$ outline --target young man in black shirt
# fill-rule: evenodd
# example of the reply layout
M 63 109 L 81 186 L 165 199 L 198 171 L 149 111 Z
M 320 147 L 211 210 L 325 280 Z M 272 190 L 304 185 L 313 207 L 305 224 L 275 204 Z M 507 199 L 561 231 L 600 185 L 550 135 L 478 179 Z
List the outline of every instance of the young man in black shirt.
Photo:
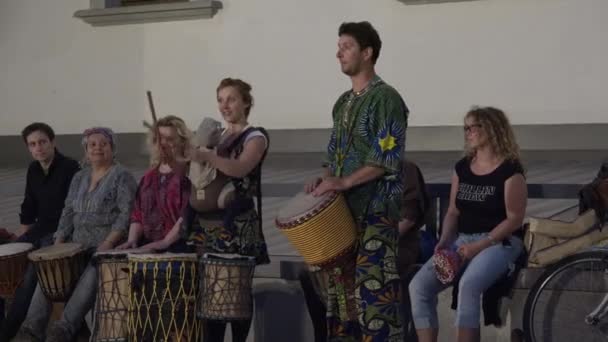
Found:
M 22 132 L 22 137 L 33 159 L 28 168 L 24 199 L 21 206 L 20 221 L 21 225 L 15 232 L 15 242 L 30 242 L 36 247 L 42 247 L 52 244 L 52 236 L 57 227 L 72 178 L 79 169 L 78 162 L 59 153 L 56 148 L 54 139 L 55 135 L 51 127 L 44 123 L 34 123 L 27 126 Z M 31 264 L 26 271 L 23 282 L 16 292 L 11 306 L 6 318 L 2 323 L 0 330 L 0 342 L 10 341 L 16 333 L 27 312 L 37 281 L 33 268 Z

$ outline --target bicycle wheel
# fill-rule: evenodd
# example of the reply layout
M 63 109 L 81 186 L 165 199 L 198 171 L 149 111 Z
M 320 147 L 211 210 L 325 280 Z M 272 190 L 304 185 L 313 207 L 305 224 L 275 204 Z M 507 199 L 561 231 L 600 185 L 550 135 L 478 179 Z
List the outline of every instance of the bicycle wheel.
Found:
M 572 341 L 588 342 L 597 341 L 608 341 L 608 319 L 601 321 L 594 325 L 590 325 L 585 322 L 585 317 L 598 307 L 608 292 L 608 251 L 599 250 L 576 254 L 565 258 L 547 269 L 534 284 L 526 300 L 524 311 L 524 320 L 523 324 L 526 341 L 531 342 Z

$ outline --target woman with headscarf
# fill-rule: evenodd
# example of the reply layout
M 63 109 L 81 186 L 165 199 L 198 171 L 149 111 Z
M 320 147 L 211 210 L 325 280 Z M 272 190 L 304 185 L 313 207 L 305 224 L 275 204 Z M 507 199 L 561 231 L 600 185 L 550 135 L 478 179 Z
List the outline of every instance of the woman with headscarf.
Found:
M 115 143 L 114 134 L 110 128 L 95 127 L 85 130 L 82 142 L 85 152 L 85 167 L 73 177 L 54 239 L 54 244 L 60 244 L 68 241 L 81 244 L 87 251 L 89 256 L 93 253 L 113 249 L 124 238 L 128 225 L 137 184 L 131 173 L 124 167 L 115 161 Z M 89 263 L 80 278 L 62 313 L 61 318 L 52 324 L 46 337 L 47 342 L 71 341 L 77 333 L 87 312 L 93 308 L 97 287 L 97 268 Z M 40 285 L 37 286 L 26 319 L 22 325 L 18 335 L 19 341 L 45 341 L 45 331 L 51 315 L 52 303 L 42 292 Z

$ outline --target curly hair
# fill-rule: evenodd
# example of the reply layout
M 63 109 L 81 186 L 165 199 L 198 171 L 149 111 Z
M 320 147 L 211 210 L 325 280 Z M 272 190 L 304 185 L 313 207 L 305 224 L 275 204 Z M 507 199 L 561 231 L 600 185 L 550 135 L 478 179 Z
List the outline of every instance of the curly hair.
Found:
M 250 84 L 240 79 L 232 78 L 225 78 L 221 80 L 221 81 L 216 90 L 216 95 L 224 88 L 229 87 L 233 87 L 237 90 L 241 97 L 243 101 L 247 106 L 245 109 L 245 116 L 248 117 L 251 110 L 254 104 L 254 100 L 251 94 L 252 88 Z
M 159 119 L 152 127 L 148 133 L 147 144 L 150 155 L 150 166 L 157 166 L 161 163 L 161 159 L 159 145 L 158 136 L 159 132 L 158 127 L 171 127 L 175 129 L 179 138 L 179 144 L 177 152 L 180 155 L 176 156 L 176 160 L 186 160 L 187 149 L 192 138 L 192 133 L 181 118 L 173 115 L 169 115 Z
M 361 22 L 345 22 L 340 25 L 338 32 L 338 36 L 346 35 L 350 36 L 356 40 L 361 50 L 363 50 L 369 47 L 372 49 L 372 61 L 374 65 L 379 57 L 382 44 L 382 42 L 376 29 L 367 21 L 363 21 Z
M 511 125 L 506 115 L 502 110 L 492 107 L 479 107 L 475 106 L 465 115 L 465 119 L 470 118 L 474 119 L 476 123 L 480 124 L 482 129 L 486 134 L 490 147 L 495 154 L 507 160 L 520 160 L 520 150 L 518 145 Z M 465 143 L 465 156 L 472 159 L 475 155 L 476 151 Z

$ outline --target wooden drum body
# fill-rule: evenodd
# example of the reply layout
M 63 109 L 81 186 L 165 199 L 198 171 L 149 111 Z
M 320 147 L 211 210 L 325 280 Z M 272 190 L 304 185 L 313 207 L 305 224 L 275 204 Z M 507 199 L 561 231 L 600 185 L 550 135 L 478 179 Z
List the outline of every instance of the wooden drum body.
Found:
M 246 320 L 251 319 L 253 312 L 252 285 L 255 262 L 254 257 L 231 254 L 205 254 L 200 261 L 200 298 L 198 316 L 203 319 L 226 320 Z
M 86 254 L 81 244 L 75 243 L 64 243 L 43 248 L 29 253 L 28 258 L 32 261 L 36 268 L 39 284 L 43 292 L 49 300 L 57 302 L 64 302 L 68 300 L 86 266 L 87 262 Z
M 93 257 L 93 261 L 98 269 L 98 288 L 95 309 L 95 323 L 93 333 L 92 341 L 108 341 L 118 342 L 127 341 L 128 337 L 128 320 L 129 298 L 130 291 L 129 282 L 129 270 L 128 255 L 132 252 L 142 252 L 136 249 L 134 250 L 119 250 L 96 253 Z
M 9 244 L 0 245 L 0 297 L 7 298 L 12 297 L 22 281 L 29 261 L 27 257 L 28 253 L 33 249 L 33 245 L 29 243 L 7 243 Z

